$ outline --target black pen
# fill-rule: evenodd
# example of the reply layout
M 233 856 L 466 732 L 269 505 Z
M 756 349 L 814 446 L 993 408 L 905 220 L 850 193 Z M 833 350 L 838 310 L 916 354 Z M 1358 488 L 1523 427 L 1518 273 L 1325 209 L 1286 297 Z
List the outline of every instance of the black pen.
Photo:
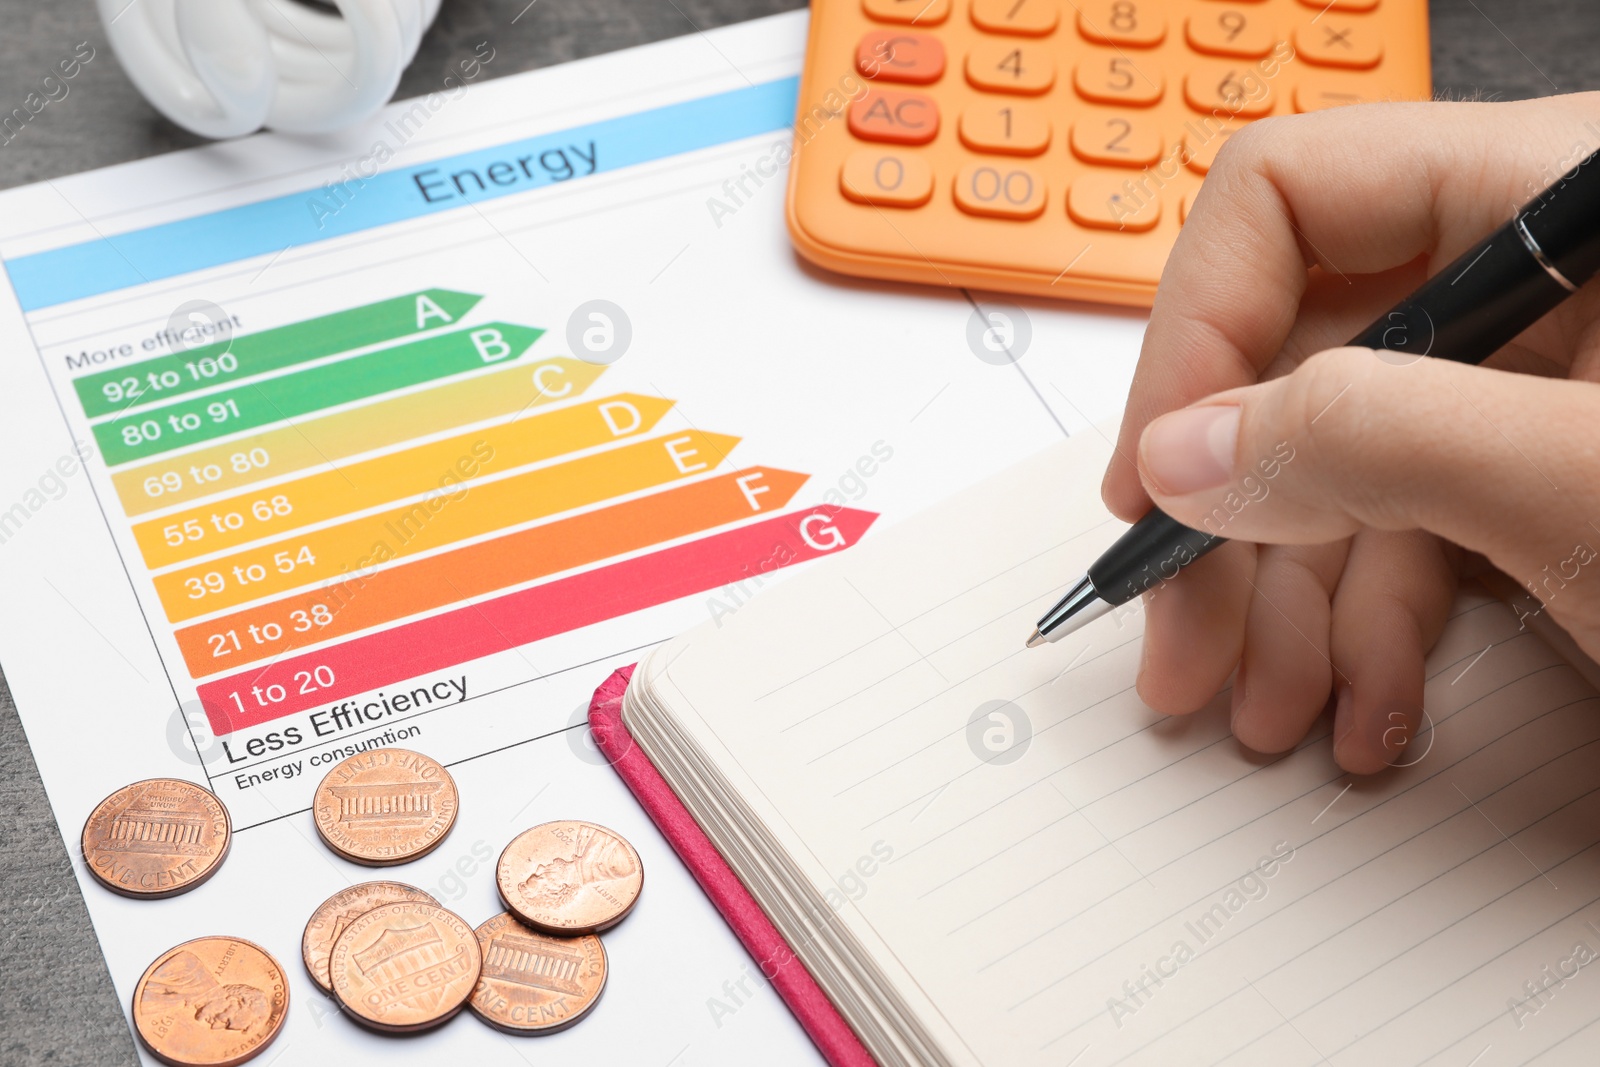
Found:
M 1433 276 L 1423 286 L 1352 339 L 1348 345 L 1480 364 L 1600 272 L 1600 152 L 1592 153 L 1513 215 L 1512 219 Z M 1154 507 L 1118 539 L 1040 620 L 1027 642 L 1028 648 L 1056 640 L 1173 576 L 1227 539 L 1186 526 Z

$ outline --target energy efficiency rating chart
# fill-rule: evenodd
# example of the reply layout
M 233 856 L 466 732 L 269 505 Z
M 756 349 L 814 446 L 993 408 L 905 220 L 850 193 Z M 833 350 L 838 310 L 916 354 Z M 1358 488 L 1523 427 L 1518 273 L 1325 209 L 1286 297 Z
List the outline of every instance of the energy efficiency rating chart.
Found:
M 79 377 L 72 382 L 160 607 L 215 735 L 226 736 L 350 696 L 826 554 L 859 539 L 876 516 L 856 509 L 825 506 L 784 512 L 808 477 L 804 473 L 734 462 L 739 437 L 705 430 L 657 431 L 675 400 L 636 392 L 590 396 L 605 366 L 537 352 L 543 328 L 505 321 L 471 321 L 482 295 L 432 287 Z
M 359 130 L 310 138 L 265 133 L 0 192 L 0 596 L 0 663 L 69 855 L 91 810 L 128 781 L 177 777 L 208 787 L 227 807 L 235 835 L 228 863 L 202 890 L 167 901 L 129 901 L 77 870 L 122 1005 L 155 954 L 204 930 L 225 930 L 291 960 L 311 909 L 364 874 L 322 846 L 309 812 L 317 782 L 341 760 L 387 746 L 410 748 L 449 768 L 464 797 L 455 830 L 404 877 L 464 916 L 498 911 L 493 856 L 525 825 L 576 814 L 614 827 L 655 856 L 650 899 L 674 920 L 619 926 L 613 1011 L 648 1025 L 575 1029 L 547 1039 L 581 1060 L 741 1065 L 810 1055 L 778 998 L 748 998 L 734 1026 L 699 1010 L 749 960 L 587 734 L 588 700 L 605 677 L 690 627 L 723 626 L 769 590 L 901 520 L 1120 410 L 1143 328 L 1139 320 L 1038 302 L 1007 310 L 1021 363 L 996 364 L 988 296 L 841 280 L 803 264 L 787 237 L 783 194 L 801 115 L 822 122 L 817 100 L 799 99 L 806 15 L 797 12 L 396 102 Z M 393 1067 L 395 1047 L 328 1016 L 308 977 L 297 971 L 294 1008 L 280 1041 L 306 1062 Z M 512 1051 L 491 1029 L 451 1029 L 452 1046 L 473 1063 L 498 1063 Z M 917 643 L 919 631 L 887 621 L 878 641 Z

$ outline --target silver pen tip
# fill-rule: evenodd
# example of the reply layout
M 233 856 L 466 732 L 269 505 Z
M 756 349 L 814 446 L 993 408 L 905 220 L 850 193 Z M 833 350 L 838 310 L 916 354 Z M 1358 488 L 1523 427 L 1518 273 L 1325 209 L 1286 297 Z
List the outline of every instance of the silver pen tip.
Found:
M 1100 596 L 1091 578 L 1086 574 L 1073 583 L 1066 594 L 1042 617 L 1027 642 L 1029 648 L 1057 641 L 1110 611 L 1113 606 Z

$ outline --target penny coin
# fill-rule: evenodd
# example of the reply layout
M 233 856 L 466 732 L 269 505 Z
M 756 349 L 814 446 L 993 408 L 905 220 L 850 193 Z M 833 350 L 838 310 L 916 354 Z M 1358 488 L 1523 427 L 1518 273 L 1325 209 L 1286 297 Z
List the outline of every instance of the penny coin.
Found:
M 180 779 L 153 779 L 137 782 L 116 791 L 96 806 L 83 827 L 81 846 L 89 871 L 106 887 L 125 896 L 150 899 L 168 897 L 196 888 L 218 870 L 229 849 L 232 831 L 228 812 L 219 799 L 204 788 Z
M 335 996 L 346 1011 L 375 1029 L 393 1032 L 413 1032 L 437 1026 L 455 1015 L 467 1002 L 477 985 L 482 958 L 475 932 L 463 919 L 439 905 L 420 902 L 401 902 L 381 906 L 353 920 L 335 943 L 328 967 Z
M 302 956 L 306 969 L 317 985 L 326 993 L 334 992 L 329 977 L 328 963 L 335 943 L 340 935 L 354 919 L 382 905 L 405 901 L 414 901 L 437 904 L 435 898 L 421 890 L 399 882 L 375 881 L 353 886 L 334 894 L 315 910 L 305 928 L 302 941 Z
M 405 749 L 385 748 L 354 755 L 332 768 L 316 789 L 313 801 L 314 822 L 325 843 L 345 859 L 371 866 L 385 866 L 408 862 L 435 849 L 452 828 L 458 811 L 458 794 L 454 781 L 444 767 L 426 756 Z
M 640 856 L 625 839 L 604 827 L 580 821 L 555 821 L 533 827 L 516 837 L 503 851 L 497 867 L 497 887 L 506 906 L 519 920 L 539 931 L 560 936 L 597 933 L 620 922 L 634 906 L 642 888 L 643 874 Z
M 167 951 L 153 962 L 137 983 L 132 1000 L 134 1026 L 145 1047 L 161 1061 L 180 1067 L 229 1067 L 251 1060 L 272 1042 L 285 1023 L 289 999 L 287 978 L 280 964 L 263 948 L 240 938 L 213 936 L 188 941 Z
M 476 933 L 483 960 L 482 972 L 469 1005 L 475 1014 L 493 1027 L 511 1034 L 547 1034 L 575 1025 L 593 1009 L 605 987 L 608 959 L 598 936 L 551 937 L 530 929 L 508 912 L 493 917 L 478 927 Z

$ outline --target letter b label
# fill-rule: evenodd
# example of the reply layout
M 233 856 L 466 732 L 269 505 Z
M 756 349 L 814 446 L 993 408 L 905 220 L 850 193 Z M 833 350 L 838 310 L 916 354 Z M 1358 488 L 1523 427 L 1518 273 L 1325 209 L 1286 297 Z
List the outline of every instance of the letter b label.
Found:
M 471 332 L 469 336 L 483 362 L 488 363 L 500 361 L 511 354 L 511 347 L 497 328 L 483 328 Z

